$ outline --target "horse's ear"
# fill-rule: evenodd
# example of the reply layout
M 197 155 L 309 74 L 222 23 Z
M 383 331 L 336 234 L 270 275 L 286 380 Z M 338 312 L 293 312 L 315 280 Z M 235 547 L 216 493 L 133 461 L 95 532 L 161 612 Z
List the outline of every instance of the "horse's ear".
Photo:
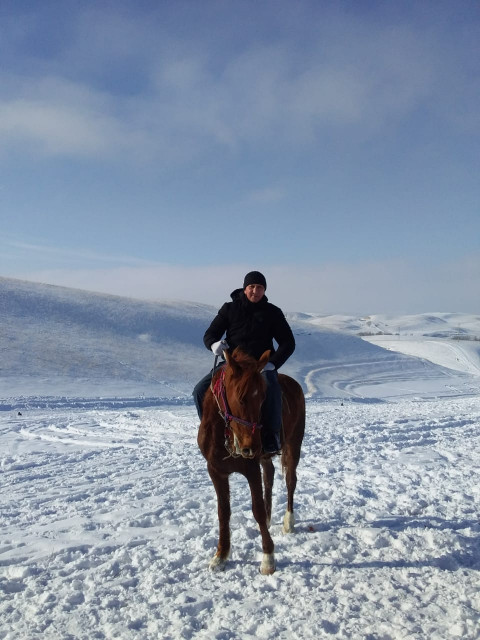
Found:
M 227 350 L 223 352 L 228 366 L 231 368 L 234 374 L 239 373 L 237 372 L 241 369 L 240 368 L 234 357 L 235 353 L 235 351 L 232 353 L 231 351 Z
M 269 350 L 268 350 L 263 353 L 258 362 L 258 366 L 257 367 L 260 372 L 268 362 L 269 360 L 271 351 Z

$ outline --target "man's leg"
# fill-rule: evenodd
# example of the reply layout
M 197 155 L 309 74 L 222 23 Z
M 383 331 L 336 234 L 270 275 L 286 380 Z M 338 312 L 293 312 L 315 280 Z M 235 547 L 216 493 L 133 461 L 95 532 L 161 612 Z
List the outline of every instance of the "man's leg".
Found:
M 267 384 L 266 397 L 263 405 L 262 414 L 262 420 L 264 424 L 264 431 L 262 434 L 262 443 L 265 452 L 270 453 L 279 451 L 281 448 L 281 441 L 280 437 L 282 424 L 282 394 L 280 385 L 278 379 L 278 374 L 276 370 L 262 372 Z
M 213 373 L 213 369 L 199 381 L 195 387 L 192 393 L 199 418 L 201 421 L 202 417 L 203 405 L 203 400 L 206 393 L 211 383 Z

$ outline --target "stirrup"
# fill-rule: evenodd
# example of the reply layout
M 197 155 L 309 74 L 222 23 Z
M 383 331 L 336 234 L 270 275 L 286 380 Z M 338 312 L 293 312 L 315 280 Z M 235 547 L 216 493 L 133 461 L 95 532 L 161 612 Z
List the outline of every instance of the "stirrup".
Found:
M 265 451 L 265 449 L 262 450 L 263 454 L 263 455 L 274 456 L 278 455 L 279 457 L 282 453 L 282 450 L 280 449 L 276 449 L 272 451 Z
M 271 446 L 266 447 L 262 445 L 262 449 L 264 454 L 280 455 L 282 451 L 281 443 L 277 442 L 275 443 L 271 443 Z

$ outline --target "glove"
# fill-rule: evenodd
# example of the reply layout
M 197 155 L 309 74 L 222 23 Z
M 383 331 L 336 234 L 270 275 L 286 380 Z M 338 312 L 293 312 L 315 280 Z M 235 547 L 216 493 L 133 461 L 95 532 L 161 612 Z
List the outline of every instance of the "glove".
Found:
M 229 349 L 229 346 L 225 339 L 213 343 L 211 346 L 211 349 L 214 355 L 218 356 L 222 355 L 224 351 Z
M 275 370 L 275 366 L 273 363 L 269 362 L 268 362 L 262 370 L 262 372 L 270 371 Z

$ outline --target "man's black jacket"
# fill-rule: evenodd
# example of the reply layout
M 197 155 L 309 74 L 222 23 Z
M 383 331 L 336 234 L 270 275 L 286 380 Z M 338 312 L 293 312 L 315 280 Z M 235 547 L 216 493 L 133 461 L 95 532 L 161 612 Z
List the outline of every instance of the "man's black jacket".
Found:
M 257 303 L 250 302 L 244 293 L 243 289 L 237 289 L 231 294 L 232 302 L 225 303 L 221 308 L 204 335 L 204 344 L 208 349 L 226 334 L 225 338 L 231 350 L 238 346 L 244 351 L 258 360 L 265 350 L 271 350 L 270 361 L 278 369 L 283 365 L 293 352 L 295 348 L 295 340 L 289 324 L 280 308 L 268 302 L 266 295 Z M 274 347 L 273 340 L 279 345 L 276 351 Z

